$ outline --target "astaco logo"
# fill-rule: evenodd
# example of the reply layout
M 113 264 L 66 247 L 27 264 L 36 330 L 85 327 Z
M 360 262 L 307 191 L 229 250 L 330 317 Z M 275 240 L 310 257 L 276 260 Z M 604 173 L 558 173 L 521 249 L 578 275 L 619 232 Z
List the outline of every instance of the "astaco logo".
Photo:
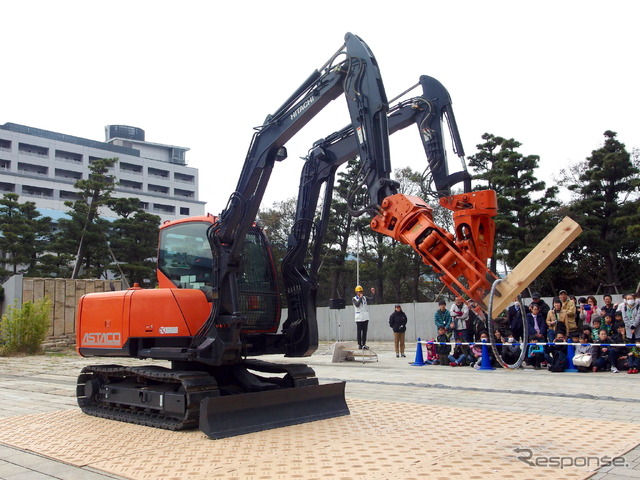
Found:
M 121 336 L 120 332 L 101 332 L 99 333 L 85 333 L 82 340 L 82 344 L 86 346 L 88 345 L 97 346 L 120 346 L 121 342 Z
M 291 120 L 293 120 L 310 105 L 314 102 L 315 98 L 311 97 L 308 99 L 293 112 L 292 112 L 290 116 Z

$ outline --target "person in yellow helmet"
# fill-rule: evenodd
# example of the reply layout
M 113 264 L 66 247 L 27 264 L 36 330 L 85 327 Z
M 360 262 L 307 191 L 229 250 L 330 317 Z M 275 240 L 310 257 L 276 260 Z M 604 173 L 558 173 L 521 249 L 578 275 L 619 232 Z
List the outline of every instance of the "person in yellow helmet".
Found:
M 360 349 L 370 349 L 366 344 L 368 325 L 370 318 L 368 299 L 364 294 L 364 290 L 362 286 L 359 285 L 355 287 L 355 295 L 352 300 L 355 311 L 355 319 L 357 330 L 357 341 Z

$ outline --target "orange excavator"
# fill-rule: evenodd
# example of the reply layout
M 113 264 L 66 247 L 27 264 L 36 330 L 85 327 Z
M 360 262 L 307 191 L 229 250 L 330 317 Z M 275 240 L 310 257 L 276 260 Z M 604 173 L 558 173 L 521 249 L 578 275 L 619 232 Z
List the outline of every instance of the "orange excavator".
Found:
M 377 63 L 364 41 L 349 32 L 343 45 L 321 69 L 315 71 L 254 134 L 235 192 L 220 216 L 201 216 L 165 223 L 160 230 L 157 273 L 159 289 L 147 290 L 136 287 L 123 291 L 88 294 L 80 299 L 77 320 L 77 350 L 81 356 L 122 357 L 170 361 L 170 367 L 156 366 L 91 365 L 84 368 L 77 381 L 77 402 L 85 414 L 174 430 L 199 427 L 208 437 L 219 438 L 349 414 L 344 395 L 344 382 L 320 385 L 314 371 L 304 364 L 280 364 L 249 358 L 271 353 L 300 358 L 311 355 L 319 346 L 316 313 L 317 271 L 335 173 L 339 166 L 358 155 L 363 179 L 371 204 L 354 215 L 372 211 L 376 230 L 409 244 L 456 289 L 459 283 L 477 301 L 486 287 L 486 259 L 492 248 L 495 195 L 470 192 L 470 177 L 466 170 L 449 176 L 442 144 L 442 118 L 447 114 L 454 139 L 461 149 L 447 91 L 433 78 L 422 76 L 423 95 L 389 109 Z M 255 219 L 275 163 L 287 158 L 285 143 L 331 101 L 343 93 L 346 100 L 352 123 L 340 132 L 315 144 L 305 162 L 301 177 L 296 217 L 282 270 L 289 315 L 280 327 L 281 305 L 269 243 Z M 390 179 L 388 135 L 411 124 L 418 124 L 438 195 L 457 215 L 455 236 L 434 225 L 429 207 L 418 198 L 397 196 L 398 183 Z M 466 196 L 450 196 L 450 186 L 464 181 Z M 326 187 L 320 218 L 315 218 L 321 186 Z

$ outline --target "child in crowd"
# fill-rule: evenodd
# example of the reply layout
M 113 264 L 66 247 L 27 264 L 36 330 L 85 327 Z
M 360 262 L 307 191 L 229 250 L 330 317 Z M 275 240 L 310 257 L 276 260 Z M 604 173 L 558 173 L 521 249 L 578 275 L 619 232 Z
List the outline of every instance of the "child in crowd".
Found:
M 446 330 L 444 326 L 440 326 L 438 329 L 438 335 L 435 341 L 440 342 L 436 347 L 436 349 L 438 356 L 438 360 L 440 365 L 446 365 L 448 360 L 448 356 L 451 351 L 450 345 L 445 345 L 441 344 L 449 342 L 449 338 L 446 334 Z
M 603 344 L 607 345 L 612 343 L 606 329 L 602 328 L 599 332 L 599 338 L 595 345 L 593 345 L 592 352 L 592 360 L 593 358 L 592 368 L 593 372 L 597 372 L 600 369 L 604 369 L 609 365 L 612 373 L 618 373 L 618 370 L 616 366 L 616 356 L 615 351 L 613 348 L 606 346 L 599 346 Z
M 528 346 L 527 356 L 525 360 L 526 364 L 531 368 L 532 367 L 537 370 L 541 368 L 541 365 L 545 358 L 544 353 L 544 345 L 537 345 L 539 339 L 531 337 L 530 342 L 534 344 Z
M 434 315 L 434 321 L 437 329 L 444 325 L 446 333 L 450 331 L 451 317 L 450 313 L 447 309 L 445 300 L 441 300 L 438 304 L 439 306 Z
M 459 366 L 465 366 L 470 355 L 469 348 L 467 345 L 463 345 L 457 344 L 454 348 L 454 350 L 452 354 L 447 357 L 452 367 Z
M 471 347 L 470 352 L 470 366 L 479 368 L 482 356 L 482 347 L 481 343 L 476 343 Z M 482 332 L 480 338 L 481 342 L 484 337 L 484 341 L 488 341 L 488 336 L 486 332 Z
M 614 317 L 613 324 L 617 332 L 617 327 L 620 323 L 626 326 L 624 321 L 622 312 L 617 310 L 614 314 Z M 630 338 L 632 333 L 630 329 L 625 328 L 625 331 L 627 338 Z
M 600 319 L 598 318 L 592 320 L 592 328 L 591 330 L 592 342 L 597 342 L 599 339 L 599 334 L 601 323 Z
M 590 330 L 589 333 L 582 334 L 579 339 L 579 344 L 575 348 L 575 355 L 585 355 L 590 354 L 591 350 L 591 346 L 590 344 L 592 340 Z M 579 372 L 587 372 L 590 365 L 581 366 L 575 365 Z
M 507 338 L 507 342 L 502 345 L 501 353 L 503 358 L 504 362 L 510 365 L 514 364 L 519 358 L 521 353 L 521 349 L 520 345 L 511 345 L 515 342 L 515 338 L 511 332 Z
M 640 344 L 636 344 L 636 346 L 631 347 L 628 354 L 628 359 L 629 367 L 628 374 L 638 374 L 638 367 L 640 367 Z
M 437 354 L 436 345 L 432 344 L 426 344 L 426 358 L 423 362 L 427 365 L 435 365 L 439 364 L 438 356 Z M 432 338 L 431 341 L 436 341 L 435 338 Z
M 480 336 L 480 342 L 476 343 L 473 348 L 472 353 L 473 358 L 474 356 L 474 363 L 471 365 L 476 369 L 480 369 L 482 362 L 482 343 L 489 343 L 489 336 L 487 332 L 482 332 Z M 493 355 L 492 349 L 489 344 L 488 348 L 489 354 L 489 358 L 491 365 L 495 365 L 496 361 Z
M 566 338 L 562 333 L 558 333 L 554 340 L 554 344 L 547 346 L 547 351 L 545 355 L 548 365 L 548 370 L 552 372 L 562 372 L 568 367 Z
M 571 343 L 576 344 L 578 344 L 580 339 L 580 332 L 576 331 L 574 332 L 572 332 L 570 336 Z
M 617 330 L 611 337 L 612 343 L 621 345 L 624 344 L 628 344 L 632 341 L 626 336 L 626 328 L 624 323 L 625 322 L 621 321 L 615 324 Z M 617 360 L 616 368 L 623 369 L 628 365 L 628 355 L 629 347 L 625 346 L 618 346 L 612 347 L 615 351 Z
M 614 332 L 615 334 L 615 330 L 613 322 L 613 316 L 609 314 L 606 314 L 604 318 L 604 324 L 602 324 L 600 328 L 602 329 L 606 329 L 608 337 L 609 336 L 611 336 Z

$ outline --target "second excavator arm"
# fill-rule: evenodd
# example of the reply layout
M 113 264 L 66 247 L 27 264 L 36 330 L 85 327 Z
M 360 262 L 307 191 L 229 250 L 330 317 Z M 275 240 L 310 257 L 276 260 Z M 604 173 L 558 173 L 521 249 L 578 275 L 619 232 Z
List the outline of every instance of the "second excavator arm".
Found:
M 492 217 L 496 214 L 496 199 L 494 190 L 471 192 L 471 179 L 464 162 L 464 153 L 449 94 L 443 85 L 434 78 L 423 75 L 418 83 L 422 86 L 422 95 L 399 103 L 389 110 L 389 134 L 416 124 L 427 159 L 428 184 L 433 184 L 433 196 L 439 199 L 441 205 L 454 211 L 455 236 L 433 223 L 432 209 L 421 199 L 394 193 L 375 206 L 376 194 L 370 196 L 378 214 L 372 223 L 374 230 L 411 245 L 434 270 L 454 293 L 472 298 L 482 305 L 483 292 L 491 286 L 488 280 L 492 275 L 486 267 L 486 260 L 492 255 L 494 230 Z M 335 173 L 339 166 L 358 155 L 356 136 L 353 128 L 348 126 L 334 134 L 315 143 L 306 160 L 301 177 L 295 222 L 282 268 L 289 305 L 289 319 L 315 317 L 317 282 L 321 245 L 326 231 Z M 445 118 L 450 132 L 454 151 L 462 160 L 463 170 L 450 174 L 444 147 L 443 130 Z M 376 171 L 363 162 L 367 187 L 377 183 Z M 325 184 L 324 202 L 318 219 L 314 221 L 318 199 Z M 451 187 L 462 182 L 465 194 L 451 196 Z M 315 239 L 307 256 L 312 235 Z M 428 237 L 432 244 L 423 242 Z M 309 255 L 308 269 L 305 259 Z M 421 230 L 416 236 L 416 228 Z

